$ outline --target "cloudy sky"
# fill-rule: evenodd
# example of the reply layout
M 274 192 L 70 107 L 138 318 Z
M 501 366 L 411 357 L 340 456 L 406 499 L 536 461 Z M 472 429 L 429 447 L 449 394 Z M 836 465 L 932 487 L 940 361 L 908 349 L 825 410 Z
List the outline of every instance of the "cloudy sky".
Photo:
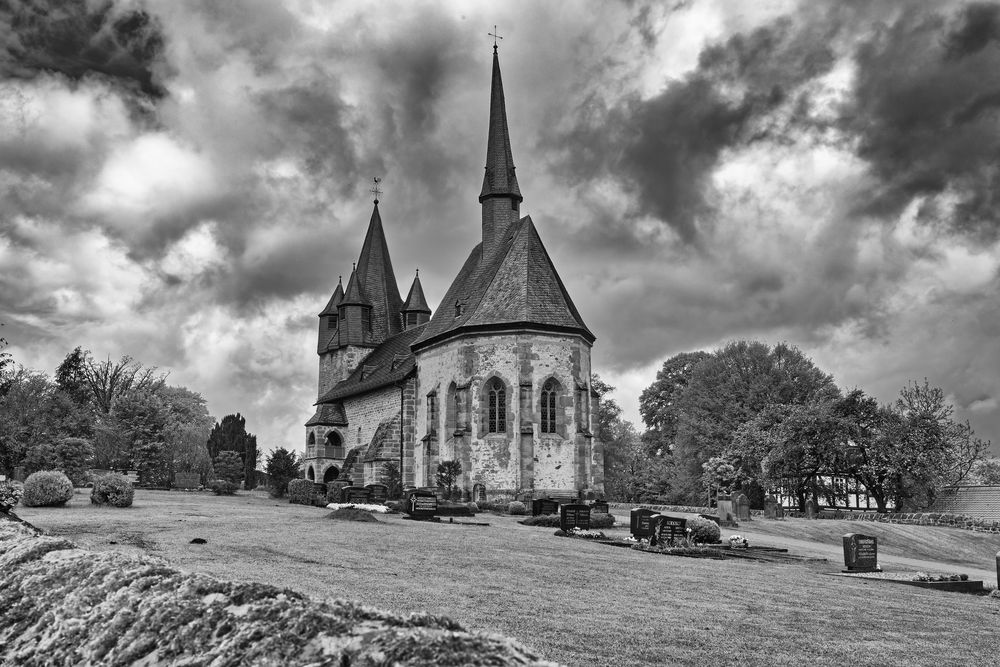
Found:
M 301 446 L 316 390 L 316 316 L 357 257 L 371 210 L 370 179 L 384 178 L 380 209 L 402 294 L 418 268 L 430 305 L 435 306 L 480 233 L 478 196 L 485 157 L 493 26 L 497 26 L 515 163 L 525 204 L 579 309 L 596 336 L 594 368 L 613 385 L 628 417 L 638 422 L 638 396 L 666 357 L 743 338 L 796 344 L 846 388 L 860 386 L 886 402 L 909 380 L 926 378 L 943 389 L 981 436 L 1000 441 L 1000 7 L 994 3 L 830 2 L 462 2 L 92 1 L 76 3 L 0 2 L 0 318 L 16 361 L 49 372 L 78 344 L 98 357 L 128 355 L 170 372 L 169 381 L 203 393 L 215 417 L 240 410 L 264 447 Z

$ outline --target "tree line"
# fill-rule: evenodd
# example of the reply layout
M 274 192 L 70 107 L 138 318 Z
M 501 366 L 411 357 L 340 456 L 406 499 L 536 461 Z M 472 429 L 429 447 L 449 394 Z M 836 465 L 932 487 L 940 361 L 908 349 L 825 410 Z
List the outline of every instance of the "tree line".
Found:
M 646 430 L 642 434 L 621 418 L 619 406 L 606 399 L 599 415 L 605 448 L 608 495 L 623 500 L 657 500 L 671 504 L 705 505 L 710 490 L 746 492 L 753 505 L 761 507 L 765 494 L 780 487 L 802 507 L 812 498 L 821 504 L 846 490 L 832 485 L 833 477 L 857 480 L 881 511 L 927 508 L 942 487 L 963 482 L 1000 482 L 1000 465 L 984 457 L 991 443 L 977 437 L 968 423 L 954 420 L 954 409 L 941 389 L 925 381 L 907 383 L 894 402 L 882 404 L 859 388 L 844 392 L 799 349 L 782 343 L 771 347 L 763 342 L 734 341 L 713 352 L 680 353 L 664 362 L 654 381 L 640 396 L 640 411 Z M 613 390 L 595 377 L 598 393 Z
M 136 471 L 139 486 L 169 488 L 176 473 L 196 473 L 204 484 L 217 477 L 216 466 L 229 481 L 252 488 L 258 480 L 255 472 L 261 463 L 256 436 L 246 430 L 246 419 L 237 412 L 218 421 L 208 413 L 206 401 L 200 394 L 185 387 L 167 385 L 167 375 L 126 355 L 117 360 L 97 358 L 79 346 L 65 357 L 52 376 L 16 364 L 0 338 L 0 472 L 11 476 L 16 468 L 24 467 L 26 475 L 40 470 L 63 470 L 76 485 L 85 483 L 88 469 Z M 297 454 L 282 448 L 271 466 L 282 480 L 299 473 Z

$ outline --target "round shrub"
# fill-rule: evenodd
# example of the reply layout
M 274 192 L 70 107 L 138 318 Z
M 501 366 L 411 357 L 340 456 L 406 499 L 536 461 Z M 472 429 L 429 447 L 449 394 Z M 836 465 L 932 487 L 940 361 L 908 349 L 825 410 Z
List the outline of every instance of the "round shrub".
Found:
M 313 504 L 312 500 L 315 493 L 314 483 L 306 479 L 296 479 L 290 481 L 288 485 L 288 495 L 290 503 L 309 505 Z
M 73 497 L 73 485 L 69 478 L 61 471 L 39 471 L 28 476 L 24 483 L 24 492 L 21 501 L 25 507 L 39 507 L 60 506 L 65 504 Z
M 512 515 L 523 515 L 527 513 L 526 505 L 522 502 L 518 501 L 514 501 L 509 503 L 507 507 L 507 512 Z
M 132 505 L 134 493 L 133 485 L 125 476 L 117 473 L 112 473 L 96 478 L 91 493 L 91 503 L 98 505 L 110 505 L 116 507 L 128 507 Z
M 481 510 L 476 502 L 469 502 L 465 504 L 469 509 L 472 513 L 477 513 Z
M 231 481 L 224 479 L 218 479 L 211 482 L 210 487 L 215 495 L 235 495 L 238 486 L 239 485 Z
M 695 517 L 687 520 L 686 526 L 690 531 L 689 539 L 693 542 L 697 543 L 716 544 L 721 542 L 721 531 L 719 526 L 713 521 L 699 517 Z

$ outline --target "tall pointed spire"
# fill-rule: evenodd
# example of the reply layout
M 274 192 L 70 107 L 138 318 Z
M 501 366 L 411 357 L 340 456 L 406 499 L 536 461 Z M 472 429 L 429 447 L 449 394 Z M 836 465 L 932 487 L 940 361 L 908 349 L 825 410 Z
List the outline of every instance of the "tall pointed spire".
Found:
M 503 88 L 497 49 L 494 44 L 489 127 L 484 181 L 479 199 L 482 206 L 483 244 L 483 257 L 487 256 L 503 242 L 506 229 L 519 219 L 519 204 L 523 199 L 517 181 L 512 155 Z
M 373 340 L 378 343 L 403 330 L 400 321 L 402 301 L 394 273 L 380 215 L 378 204 L 376 200 L 356 269 L 357 279 L 372 308 L 371 316 Z
M 512 155 L 502 81 L 497 49 L 494 45 L 489 127 L 485 174 L 481 193 L 479 199 L 481 203 L 489 197 L 502 196 L 521 202 L 522 198 L 516 178 Z
M 419 269 L 418 269 L 405 302 L 402 308 L 405 328 L 409 329 L 413 326 L 421 324 L 428 321 L 432 312 L 426 301 L 419 278 Z

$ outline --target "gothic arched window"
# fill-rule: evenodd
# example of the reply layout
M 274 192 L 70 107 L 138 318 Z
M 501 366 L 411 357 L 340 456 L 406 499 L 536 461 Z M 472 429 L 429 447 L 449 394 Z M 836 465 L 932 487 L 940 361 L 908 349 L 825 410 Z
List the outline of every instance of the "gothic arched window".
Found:
M 506 391 L 502 381 L 498 378 L 494 378 L 487 384 L 488 404 L 488 418 L 487 431 L 490 433 L 506 433 Z
M 541 433 L 556 433 L 556 400 L 558 385 L 554 380 L 550 379 L 544 383 L 541 393 Z

